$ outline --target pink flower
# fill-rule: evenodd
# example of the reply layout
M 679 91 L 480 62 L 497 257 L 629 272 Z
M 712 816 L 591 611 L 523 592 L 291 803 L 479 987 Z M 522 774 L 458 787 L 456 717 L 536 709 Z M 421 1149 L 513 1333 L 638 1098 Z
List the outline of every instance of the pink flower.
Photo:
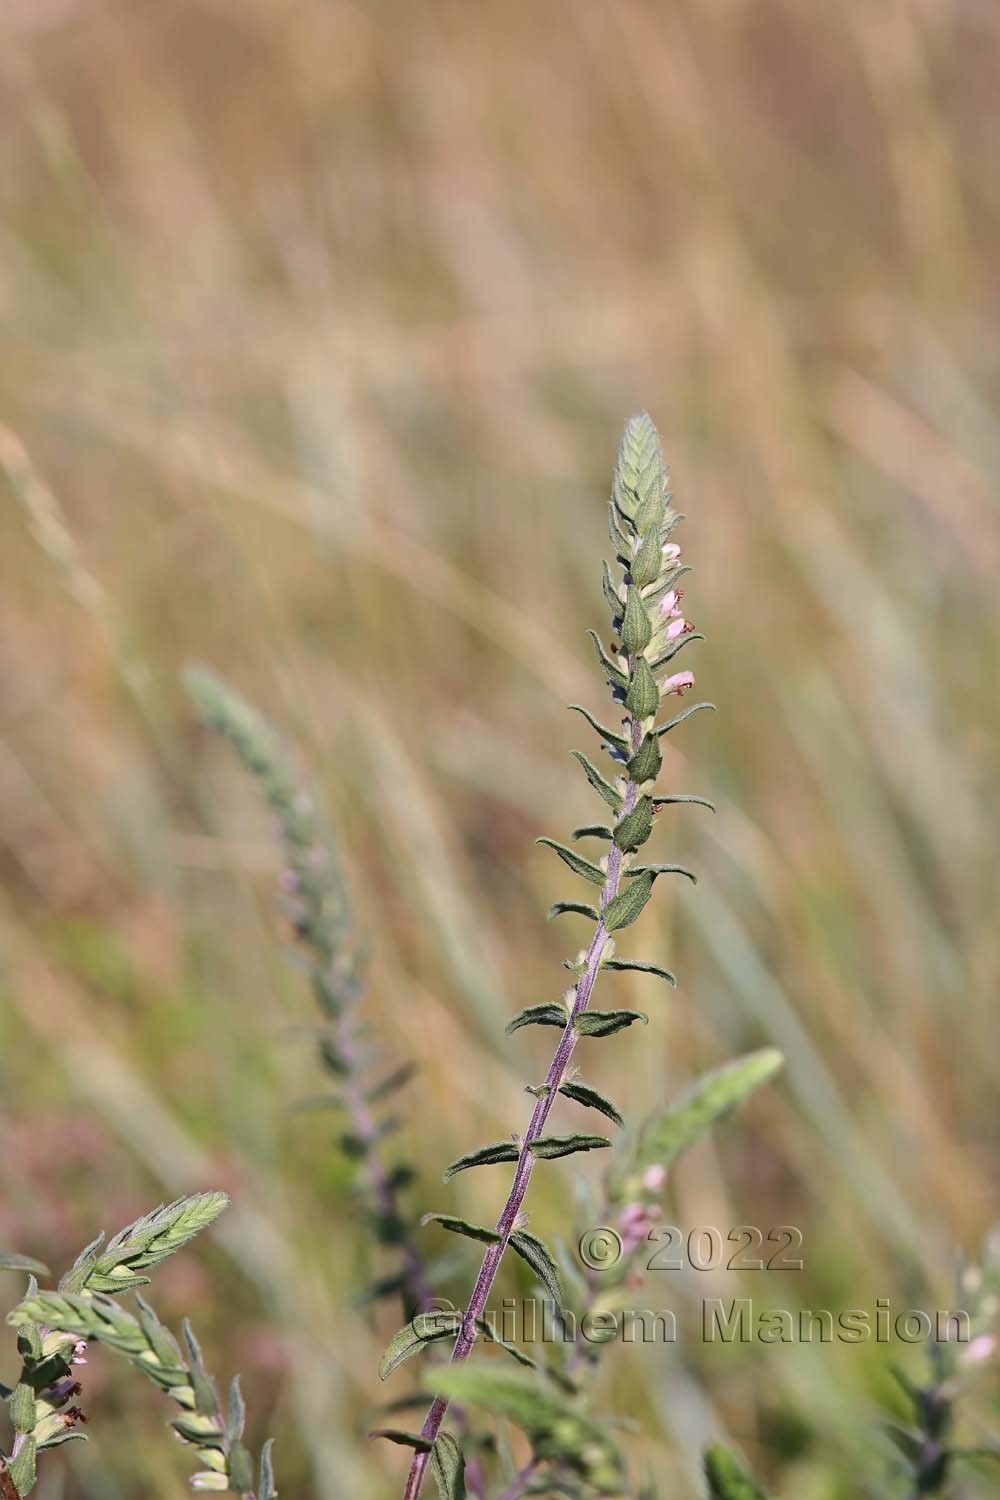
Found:
M 681 548 L 677 543 L 667 542 L 662 549 L 663 560 L 668 563 L 677 561 L 681 555 Z
M 983 1333 L 972 1339 L 963 1354 L 963 1362 L 969 1364 L 981 1364 L 991 1358 L 997 1349 L 997 1337 L 991 1333 Z
M 660 612 L 667 616 L 675 617 L 681 614 L 679 606 L 680 601 L 683 597 L 683 591 L 671 589 L 666 594 L 660 604 Z
M 656 1193 L 661 1192 L 666 1183 L 668 1174 L 666 1167 L 661 1164 L 654 1164 L 647 1168 L 642 1179 L 644 1188 L 651 1192 Z
M 667 640 L 673 640 L 684 634 L 689 633 L 694 629 L 693 623 L 681 617 L 671 619 L 666 631 L 666 636 Z
M 682 696 L 684 691 L 695 685 L 695 679 L 692 671 L 682 671 L 673 674 L 665 679 L 660 685 L 661 693 Z

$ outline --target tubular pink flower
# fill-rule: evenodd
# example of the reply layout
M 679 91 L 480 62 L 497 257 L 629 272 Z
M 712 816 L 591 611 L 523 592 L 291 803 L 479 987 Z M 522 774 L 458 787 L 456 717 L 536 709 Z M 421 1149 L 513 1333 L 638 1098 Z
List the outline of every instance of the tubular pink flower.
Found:
M 692 671 L 681 671 L 668 676 L 661 684 L 661 692 L 681 696 L 683 692 L 695 685 L 695 679 Z
M 680 601 L 683 597 L 683 591 L 671 589 L 666 594 L 660 604 L 660 611 L 664 616 L 677 617 L 681 612 L 679 607 Z
M 643 1175 L 642 1181 L 644 1189 L 656 1193 L 661 1192 L 666 1183 L 668 1175 L 667 1168 L 661 1164 L 655 1164 L 648 1167 Z M 677 675 L 686 675 L 690 677 L 690 673 Z
M 983 1333 L 973 1338 L 968 1345 L 963 1355 L 963 1362 L 967 1364 L 980 1364 L 990 1359 L 997 1350 L 997 1337 L 991 1333 Z

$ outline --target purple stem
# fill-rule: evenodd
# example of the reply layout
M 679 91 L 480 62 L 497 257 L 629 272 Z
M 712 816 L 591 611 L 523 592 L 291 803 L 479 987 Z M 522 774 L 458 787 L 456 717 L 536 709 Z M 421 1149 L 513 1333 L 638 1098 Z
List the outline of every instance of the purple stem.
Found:
M 577 1038 L 575 1020 L 587 1009 L 598 975 L 608 935 L 602 915 L 596 926 L 588 952 L 586 967 L 577 985 L 569 1016 L 547 1075 L 545 1091 L 538 1097 L 521 1149 L 508 1199 L 495 1227 L 500 1239 L 486 1251 L 450 1361 L 459 1363 L 468 1356 L 477 1338 L 477 1322 L 482 1318 L 499 1266 L 517 1222 L 537 1159 L 529 1148 L 541 1135 L 572 1056 Z M 622 874 L 623 853 L 612 842 L 600 904 L 601 914 L 618 893 Z M 403 1500 L 418 1500 L 426 1470 L 430 1451 L 415 1452 L 409 1471 Z M 449 1405 L 447 1397 L 435 1397 L 420 1432 L 431 1445 L 436 1440 Z M 618 820 L 632 812 L 639 798 L 638 783 L 628 782 Z M 643 734 L 641 723 L 630 716 L 627 721 L 632 754 L 638 750 Z M 629 658 L 630 673 L 634 662 Z

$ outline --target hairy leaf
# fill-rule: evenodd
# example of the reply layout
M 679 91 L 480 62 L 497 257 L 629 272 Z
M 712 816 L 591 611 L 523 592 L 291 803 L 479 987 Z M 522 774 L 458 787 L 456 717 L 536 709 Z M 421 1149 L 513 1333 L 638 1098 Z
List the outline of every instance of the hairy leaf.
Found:
M 49 1275 L 49 1268 L 43 1263 L 33 1258 L 10 1251 L 0 1251 L 0 1270 L 6 1270 L 33 1273 L 40 1275 Z
M 625 852 L 634 851 L 647 841 L 651 834 L 653 823 L 653 804 L 650 796 L 642 796 L 631 811 L 616 825 L 613 834 L 613 839 L 617 847 Z
M 581 1152 L 610 1147 L 612 1143 L 608 1138 L 591 1135 L 542 1136 L 530 1143 L 529 1148 L 535 1157 L 541 1159 L 554 1159 Z
M 665 723 L 656 729 L 656 735 L 661 736 L 669 732 L 694 714 L 702 710 L 709 710 L 714 711 L 716 706 L 709 702 L 699 702 L 690 705 L 682 710 Z
M 637 1171 L 651 1164 L 669 1165 L 717 1120 L 745 1099 L 757 1088 L 772 1078 L 783 1067 L 784 1057 L 775 1048 L 764 1048 L 718 1067 L 697 1080 L 675 1106 L 649 1124 L 641 1135 L 636 1162 Z
M 434 1442 L 430 1458 L 430 1470 L 437 1487 L 439 1500 L 465 1500 L 467 1492 L 465 1482 L 465 1463 L 459 1443 L 451 1433 L 442 1431 Z
M 697 876 L 686 868 L 675 864 L 658 863 L 635 866 L 624 872 L 627 878 L 643 877 L 648 876 L 654 880 L 661 874 L 680 874 L 689 879 L 692 883 L 697 884 Z
M 704 806 L 715 813 L 716 807 L 712 802 L 699 796 L 686 794 L 673 794 L 653 798 L 654 809 L 675 804 L 690 804 Z
M 379 1378 L 384 1381 L 396 1368 L 429 1343 L 458 1334 L 463 1320 L 458 1312 L 421 1312 L 394 1335 L 379 1364 Z
M 660 702 L 660 692 L 645 656 L 639 655 L 635 661 L 625 700 L 625 706 L 634 717 L 640 721 L 649 718 L 656 713 Z
M 626 764 L 626 772 L 630 781 L 640 784 L 655 780 L 662 766 L 662 755 L 656 734 L 646 734 L 635 753 Z
M 369 1436 L 385 1439 L 395 1444 L 409 1447 L 418 1452 L 431 1452 L 432 1444 L 420 1434 L 412 1434 L 400 1429 L 388 1428 L 380 1428 L 369 1431 Z
M 459 1172 L 474 1166 L 496 1164 L 516 1161 L 520 1154 L 518 1146 L 513 1141 L 499 1141 L 478 1149 L 459 1158 L 445 1170 L 444 1181 L 448 1181 Z
M 558 915 L 568 913 L 581 915 L 597 921 L 600 913 L 595 908 L 584 903 L 572 901 L 561 901 L 553 904 L 548 913 L 549 920 Z
M 539 1278 L 552 1298 L 561 1309 L 563 1305 L 564 1295 L 557 1263 L 545 1244 L 540 1238 L 525 1230 L 517 1230 L 510 1235 L 509 1244 L 526 1262 Z
M 574 750 L 570 753 L 579 763 L 583 769 L 591 785 L 598 793 L 609 807 L 617 814 L 621 808 L 623 799 L 621 794 L 614 788 L 582 752 Z
M 261 1449 L 259 1474 L 260 1474 L 257 1496 L 257 1500 L 277 1500 L 277 1490 L 274 1483 L 272 1457 L 273 1439 L 268 1438 Z
M 611 686 L 620 689 L 626 689 L 628 680 L 627 676 L 616 664 L 611 658 L 605 649 L 598 634 L 592 630 L 587 631 L 593 640 L 598 661 L 608 678 Z M 616 608 L 612 607 L 615 618 L 620 617 L 622 605 L 613 594 Z
M 612 829 L 605 825 L 597 824 L 589 824 L 574 829 L 571 837 L 575 840 L 585 837 L 596 837 L 610 841 L 613 837 Z
M 576 1018 L 575 1027 L 578 1034 L 582 1036 L 586 1035 L 600 1038 L 615 1034 L 638 1021 L 648 1025 L 648 1017 L 645 1013 L 628 1009 L 608 1011 L 588 1010 Z
M 661 572 L 662 560 L 659 526 L 651 524 L 655 517 L 647 510 L 641 510 L 637 516 L 637 522 L 641 530 L 649 530 L 629 568 L 629 574 L 636 587 L 642 589 L 655 581 Z M 660 508 L 662 511 L 662 499 L 660 499 Z
M 566 1007 L 557 1001 L 527 1007 L 520 1012 L 505 1026 L 505 1034 L 510 1035 L 522 1027 L 530 1025 L 537 1025 L 565 1027 L 568 1017 Z
M 631 585 L 628 589 L 622 625 L 622 641 L 627 652 L 633 656 L 642 652 L 649 643 L 652 636 L 652 629 L 649 615 L 638 589 Z
M 620 1126 L 624 1125 L 623 1117 L 611 1102 L 592 1087 L 576 1082 L 571 1082 L 560 1085 L 559 1093 L 583 1106 L 595 1109 Z
M 602 917 L 606 929 L 610 932 L 618 930 L 634 922 L 648 902 L 652 889 L 652 877 L 647 875 L 631 881 L 603 908 Z
M 569 704 L 570 710 L 580 713 L 603 740 L 608 744 L 625 751 L 628 747 L 628 741 L 620 731 L 613 731 L 596 719 L 589 709 L 579 704 Z
M 476 1225 L 457 1217 L 445 1214 L 427 1213 L 420 1218 L 421 1225 L 436 1223 L 445 1229 L 485 1243 L 498 1243 L 501 1237 L 496 1231 L 485 1226 Z
M 677 980 L 673 973 L 658 965 L 647 962 L 624 958 L 614 957 L 604 961 L 601 967 L 606 970 L 619 971 L 636 971 L 650 974 L 662 979 L 673 987 L 677 986 Z
M 570 848 L 548 837 L 541 837 L 535 842 L 552 849 L 574 872 L 596 885 L 601 886 L 605 883 L 606 875 L 600 868 Z

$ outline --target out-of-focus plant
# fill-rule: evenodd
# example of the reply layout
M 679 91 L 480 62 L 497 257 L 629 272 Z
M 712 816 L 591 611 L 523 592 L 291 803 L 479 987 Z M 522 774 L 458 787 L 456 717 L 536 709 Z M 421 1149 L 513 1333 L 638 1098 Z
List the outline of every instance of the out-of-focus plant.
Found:
M 365 950 L 357 935 L 337 844 L 314 791 L 301 783 L 288 750 L 277 733 L 256 708 L 213 671 L 197 666 L 186 673 L 187 688 L 203 722 L 226 737 L 257 783 L 275 819 L 286 863 L 280 879 L 283 902 L 306 966 L 313 995 L 324 1022 L 318 1040 L 318 1057 L 331 1078 L 331 1092 L 317 1101 L 342 1109 L 349 1123 L 338 1139 L 345 1154 L 359 1162 L 369 1223 L 377 1243 L 397 1255 L 397 1265 L 366 1288 L 364 1296 L 373 1299 L 399 1294 L 408 1318 L 428 1305 L 433 1295 L 423 1259 L 413 1242 L 413 1225 L 402 1208 L 401 1195 L 414 1176 L 409 1165 L 385 1160 L 383 1141 L 400 1124 L 396 1117 L 379 1115 L 378 1106 L 404 1086 L 413 1070 L 404 1063 L 375 1078 L 378 1053 L 364 1042 L 356 1010 L 365 988 Z
M 0 1493 L 4 1500 L 23 1500 L 35 1486 L 39 1454 L 85 1435 L 78 1428 L 88 1420 L 76 1400 L 83 1386 L 79 1375 L 88 1343 L 99 1343 L 123 1355 L 182 1409 L 171 1425 L 180 1439 L 193 1448 L 200 1467 L 191 1479 L 193 1489 L 236 1492 L 249 1500 L 275 1500 L 270 1439 L 264 1446 L 256 1472 L 249 1452 L 242 1441 L 246 1413 L 237 1376 L 233 1379 L 225 1412 L 190 1325 L 184 1323 L 184 1353 L 146 1300 L 137 1295 L 137 1314 L 130 1313 L 117 1298 L 150 1283 L 145 1274 L 209 1226 L 229 1202 L 224 1192 L 208 1192 L 176 1200 L 127 1225 L 105 1244 L 103 1234 L 85 1248 L 54 1290 L 40 1290 L 35 1276 L 48 1274 L 45 1265 L 17 1255 L 0 1255 L 0 1268 L 30 1272 L 27 1293 L 7 1317 L 16 1328 L 21 1370 L 13 1387 L 3 1387 L 14 1435 L 11 1454 L 0 1456 Z
M 486 1320 L 488 1300 L 506 1250 L 512 1249 L 528 1263 L 550 1298 L 568 1312 L 573 1310 L 556 1255 L 525 1224 L 523 1204 L 537 1162 L 608 1149 L 613 1142 L 603 1133 L 550 1133 L 548 1121 L 558 1100 L 589 1109 L 620 1127 L 625 1121 L 617 1106 L 579 1078 L 573 1062 L 579 1040 L 607 1038 L 649 1018 L 635 1009 L 597 1009 L 591 1004 L 600 975 L 636 969 L 672 986 L 674 975 L 657 964 L 617 953 L 617 936 L 639 918 L 660 876 L 695 876 L 678 864 L 641 861 L 640 853 L 664 808 L 705 800 L 689 794 L 656 794 L 663 737 L 708 704 L 696 701 L 658 723 L 662 704 L 694 687 L 693 672 L 674 669 L 678 653 L 699 637 L 684 613 L 680 581 L 689 570 L 672 535 L 681 517 L 671 506 L 660 439 L 652 420 L 643 413 L 626 424 L 612 485 L 610 530 L 620 577 L 605 564 L 603 588 L 616 641 L 609 647 L 592 631 L 594 646 L 619 722 L 609 727 L 580 705 L 573 705 L 595 731 L 612 765 L 604 771 L 579 751 L 572 752 L 607 810 L 605 821 L 578 828 L 572 837 L 607 843 L 607 853 L 594 860 L 551 838 L 542 839 L 574 874 L 596 888 L 595 902 L 559 901 L 549 915 L 576 914 L 594 925 L 590 940 L 566 965 L 574 978 L 560 1000 L 527 1005 L 508 1025 L 508 1034 L 528 1025 L 550 1026 L 560 1034 L 545 1081 L 528 1089 L 536 1101 L 525 1132 L 470 1150 L 449 1165 L 444 1180 L 472 1167 L 513 1163 L 514 1179 L 495 1227 L 471 1224 L 449 1214 L 430 1214 L 427 1219 L 487 1246 L 466 1310 L 419 1315 L 397 1333 L 381 1362 L 383 1377 L 420 1349 L 453 1338 L 451 1364 L 432 1368 L 425 1380 L 434 1400 L 419 1433 L 385 1433 L 415 1449 L 405 1489 L 406 1500 L 416 1500 L 429 1470 L 446 1498 L 465 1494 L 459 1443 L 443 1426 L 451 1401 L 477 1406 L 524 1429 L 533 1458 L 507 1486 L 505 1497 L 538 1494 L 622 1496 L 627 1492 L 626 1463 L 606 1421 L 590 1411 L 575 1371 L 535 1363 L 518 1347 L 503 1345 L 530 1373 L 468 1359 L 481 1333 L 500 1343 Z M 672 1157 L 728 1106 L 773 1073 L 781 1058 L 765 1052 L 732 1073 L 710 1078 L 680 1113 L 668 1113 L 641 1137 L 621 1184 L 610 1191 L 641 1217 L 643 1195 L 660 1191 Z
M 959 1291 L 969 1319 L 967 1338 L 933 1341 L 927 1347 L 928 1378 L 918 1382 L 896 1365 L 892 1370 L 910 1409 L 909 1421 L 891 1423 L 888 1430 L 903 1462 L 905 1494 L 915 1500 L 929 1494 L 945 1495 L 954 1493 L 955 1470 L 962 1461 L 1000 1463 L 1000 1436 L 993 1434 L 979 1444 L 962 1441 L 956 1432 L 962 1401 L 982 1367 L 996 1361 L 1000 1344 L 996 1328 L 1000 1311 L 1000 1230 L 995 1230 L 987 1239 L 979 1260 L 964 1267 L 959 1278 Z

